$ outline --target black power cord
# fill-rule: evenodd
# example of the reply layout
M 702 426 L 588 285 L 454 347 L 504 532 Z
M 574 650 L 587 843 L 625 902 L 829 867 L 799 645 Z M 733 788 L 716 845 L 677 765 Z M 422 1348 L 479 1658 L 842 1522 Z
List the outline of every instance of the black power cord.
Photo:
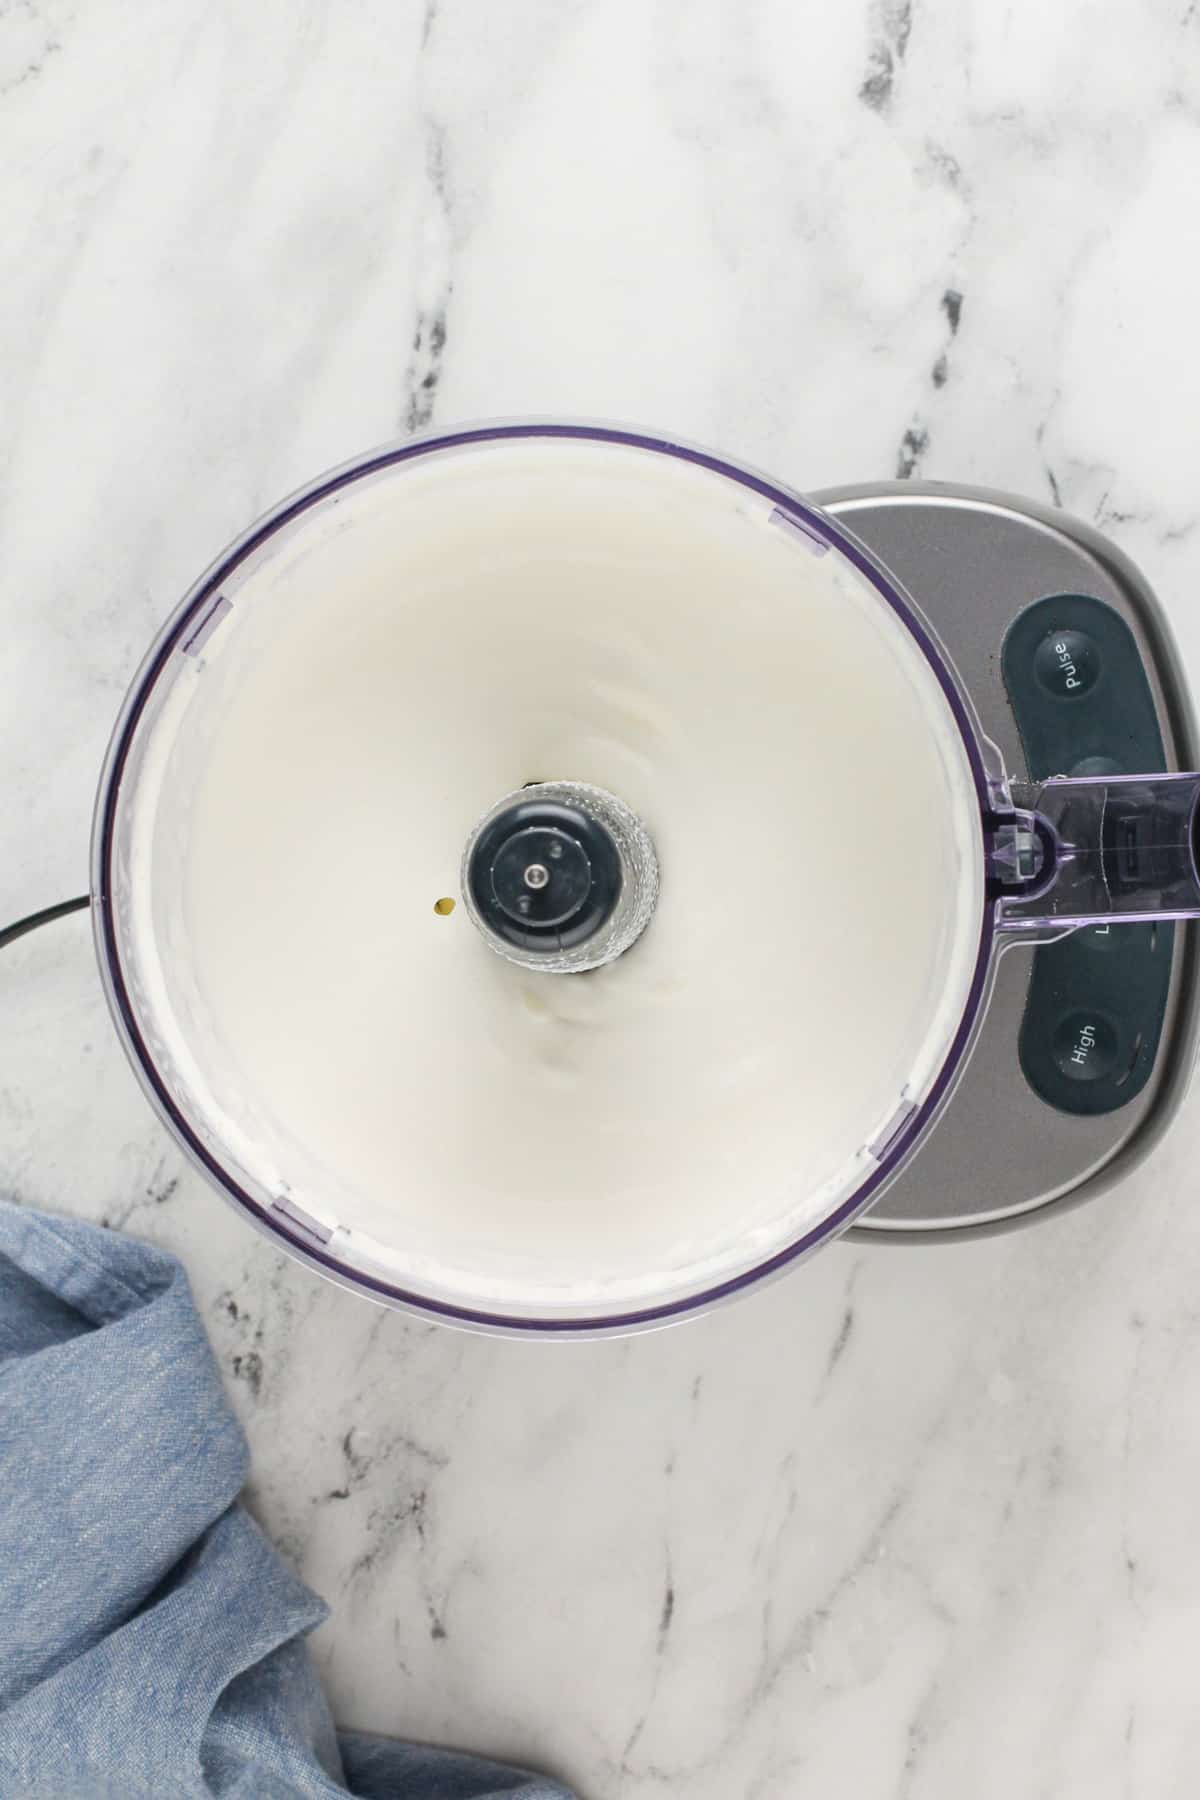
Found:
M 0 930 L 0 949 L 4 949 L 26 934 L 69 914 L 86 909 L 90 906 L 90 896 L 84 895 L 40 910 Z

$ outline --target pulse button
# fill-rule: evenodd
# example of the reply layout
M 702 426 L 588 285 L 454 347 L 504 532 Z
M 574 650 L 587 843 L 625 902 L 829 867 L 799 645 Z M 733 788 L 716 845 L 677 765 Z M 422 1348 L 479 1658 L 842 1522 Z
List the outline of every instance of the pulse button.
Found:
M 1118 1060 L 1118 1038 L 1116 1030 L 1108 1020 L 1093 1013 L 1078 1011 L 1065 1016 L 1056 1030 L 1053 1040 L 1053 1055 L 1056 1066 L 1067 1079 L 1090 1082 L 1111 1074 Z
M 1044 689 L 1057 699 L 1072 699 L 1080 697 L 1094 686 L 1100 671 L 1100 658 L 1095 643 L 1085 632 L 1071 628 L 1050 630 L 1041 640 L 1034 653 L 1034 673 Z

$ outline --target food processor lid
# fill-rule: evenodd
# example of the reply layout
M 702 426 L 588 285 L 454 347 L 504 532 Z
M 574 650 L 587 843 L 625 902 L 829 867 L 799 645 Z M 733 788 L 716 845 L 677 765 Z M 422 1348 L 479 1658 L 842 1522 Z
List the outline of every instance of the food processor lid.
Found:
M 668 1318 L 776 1270 L 844 1227 L 876 1195 L 935 1116 L 965 1055 L 983 999 L 992 936 L 980 844 L 988 778 L 969 707 L 920 612 L 847 531 L 776 484 L 703 451 L 611 427 L 515 423 L 409 442 L 351 464 L 286 502 L 219 560 L 168 621 L 129 694 L 102 779 L 94 842 L 98 945 L 107 989 L 135 1066 L 172 1131 L 232 1199 L 296 1251 L 356 1288 L 469 1322 L 570 1331 Z M 632 937 L 591 975 L 511 962 L 483 929 L 465 852 L 475 832 L 531 783 L 606 794 L 644 835 L 654 864 Z M 551 865 L 512 851 L 495 876 L 512 912 Z M 611 932 L 611 870 L 603 844 L 588 844 L 588 904 Z

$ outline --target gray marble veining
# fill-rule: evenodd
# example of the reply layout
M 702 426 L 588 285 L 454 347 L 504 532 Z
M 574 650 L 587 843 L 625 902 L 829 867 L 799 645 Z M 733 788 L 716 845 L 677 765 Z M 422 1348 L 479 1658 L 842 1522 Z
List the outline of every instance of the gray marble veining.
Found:
M 17 0 L 0 7 L 0 185 L 6 222 L 0 452 L 3 629 L 1 917 L 83 890 L 91 792 L 120 694 L 157 623 L 210 556 L 281 492 L 364 446 L 417 426 L 509 412 L 602 414 L 672 428 L 758 462 L 802 487 L 901 474 L 999 485 L 1051 499 L 1104 527 L 1144 565 L 1200 681 L 1195 433 L 1200 411 L 1200 11 L 1186 0 L 1002 1 L 536 0 L 229 6 Z M 1101 1203 L 1023 1235 L 952 1250 L 836 1247 L 779 1285 L 699 1322 L 639 1340 L 543 1347 L 462 1336 L 373 1309 L 274 1255 L 185 1170 L 146 1109 L 107 1025 L 82 918 L 11 950 L 0 971 L 0 1183 L 26 1201 L 88 1215 L 163 1242 L 183 1255 L 254 1452 L 253 1508 L 334 1611 L 315 1646 L 345 1722 L 477 1746 L 554 1769 L 590 1799 L 1162 1800 L 1200 1787 L 1200 1710 L 1191 1652 L 1200 1609 L 1200 1233 L 1194 1212 L 1196 1108 L 1132 1183 Z

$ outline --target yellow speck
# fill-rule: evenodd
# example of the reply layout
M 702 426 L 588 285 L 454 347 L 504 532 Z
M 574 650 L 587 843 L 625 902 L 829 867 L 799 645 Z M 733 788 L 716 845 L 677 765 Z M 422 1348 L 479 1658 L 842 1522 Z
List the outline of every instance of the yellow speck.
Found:
M 437 899 L 434 905 L 434 910 L 437 915 L 445 917 L 453 913 L 456 905 L 455 899 L 447 896 Z

